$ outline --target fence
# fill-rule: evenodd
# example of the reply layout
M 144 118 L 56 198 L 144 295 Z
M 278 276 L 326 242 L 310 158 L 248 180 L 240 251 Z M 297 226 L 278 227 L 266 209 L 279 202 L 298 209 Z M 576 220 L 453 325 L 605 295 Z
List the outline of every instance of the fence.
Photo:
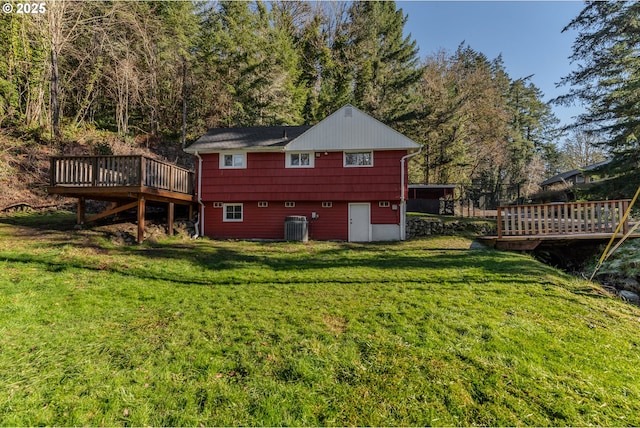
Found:
M 585 234 L 596 233 L 613 233 L 620 222 L 631 200 L 613 200 L 609 201 L 577 202 L 510 206 L 502 206 L 497 208 L 498 237 L 509 236 Z M 623 226 L 622 233 L 627 233 L 629 225 L 627 220 Z

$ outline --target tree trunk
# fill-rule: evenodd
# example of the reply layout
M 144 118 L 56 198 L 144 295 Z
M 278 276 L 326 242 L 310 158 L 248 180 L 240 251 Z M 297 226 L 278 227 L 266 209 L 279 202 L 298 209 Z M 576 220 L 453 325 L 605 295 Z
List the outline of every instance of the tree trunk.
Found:
M 182 128 L 181 143 L 183 149 L 186 145 L 186 139 L 187 117 L 187 63 L 183 57 L 182 78 Z
M 58 57 L 55 47 L 51 51 L 51 91 L 50 89 L 52 116 L 52 125 L 55 142 L 61 140 L 60 123 L 60 116 L 59 93 L 59 80 Z

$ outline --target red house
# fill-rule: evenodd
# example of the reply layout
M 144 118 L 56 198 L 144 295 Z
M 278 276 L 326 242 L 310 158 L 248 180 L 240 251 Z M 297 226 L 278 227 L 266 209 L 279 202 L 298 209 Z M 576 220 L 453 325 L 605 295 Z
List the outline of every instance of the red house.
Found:
M 290 126 L 212 129 L 184 150 L 197 158 L 197 172 L 196 195 L 200 204 L 199 233 L 214 238 L 263 239 L 285 239 L 285 220 L 292 216 L 304 216 L 307 220 L 303 224 L 311 240 L 344 240 L 361 242 L 404 239 L 407 186 L 406 159 L 418 153 L 420 145 L 350 105 L 346 105 L 314 126 Z

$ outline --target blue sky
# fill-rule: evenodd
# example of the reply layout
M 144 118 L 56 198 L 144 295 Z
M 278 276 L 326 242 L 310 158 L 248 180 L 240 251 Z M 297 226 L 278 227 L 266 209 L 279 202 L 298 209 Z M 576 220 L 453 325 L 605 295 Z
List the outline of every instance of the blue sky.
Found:
M 462 41 L 473 49 L 483 53 L 491 60 L 502 54 L 503 62 L 510 77 L 516 79 L 532 75 L 531 81 L 545 94 L 545 102 L 568 91 L 567 87 L 556 88 L 556 84 L 574 68 L 568 58 L 572 52 L 571 48 L 576 36 L 575 32 L 560 32 L 585 7 L 582 1 L 397 1 L 397 5 L 408 17 L 404 33 L 410 33 L 420 48 L 419 54 L 422 59 L 442 49 L 453 53 Z M 566 108 L 554 106 L 553 111 L 563 124 L 572 123 L 571 117 L 583 111 L 580 106 Z

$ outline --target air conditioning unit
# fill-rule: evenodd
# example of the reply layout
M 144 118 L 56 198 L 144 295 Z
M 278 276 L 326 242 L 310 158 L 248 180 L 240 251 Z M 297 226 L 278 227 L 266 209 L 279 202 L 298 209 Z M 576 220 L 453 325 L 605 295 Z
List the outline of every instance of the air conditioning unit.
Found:
M 284 239 L 287 241 L 291 241 L 308 242 L 308 222 L 307 217 L 303 216 L 288 216 L 285 218 L 284 231 Z

